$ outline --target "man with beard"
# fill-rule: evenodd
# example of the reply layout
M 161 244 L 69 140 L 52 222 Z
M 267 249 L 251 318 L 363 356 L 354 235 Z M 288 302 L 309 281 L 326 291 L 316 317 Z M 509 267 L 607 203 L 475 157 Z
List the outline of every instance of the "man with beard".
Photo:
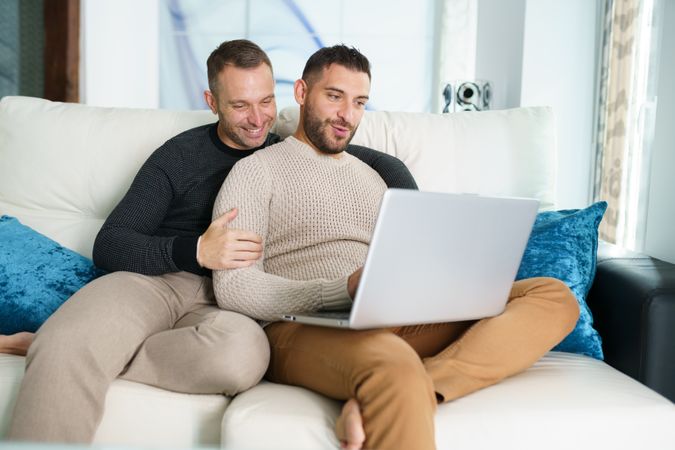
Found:
M 65 442 L 90 442 L 101 419 L 107 389 L 116 376 L 178 392 L 233 395 L 255 385 L 263 377 L 269 361 L 269 342 L 256 322 L 243 315 L 217 308 L 212 287 L 211 270 L 240 268 L 252 265 L 261 255 L 261 238 L 256 233 L 228 226 L 237 213 L 233 208 L 211 220 L 212 206 L 221 184 L 235 163 L 280 139 L 269 131 L 276 118 L 273 72 L 269 57 L 255 44 L 244 39 L 222 43 L 207 59 L 209 89 L 203 96 L 219 122 L 190 129 L 167 141 L 149 157 L 137 174 L 129 190 L 104 223 L 96 239 L 93 252 L 96 265 L 112 272 L 90 283 L 68 300 L 40 329 L 28 352 L 26 373 L 20 390 L 8 438 L 14 440 Z M 405 166 L 393 157 L 364 148 L 354 150 L 389 182 L 397 179 Z M 31 342 L 26 334 L 7 339 L 6 349 L 18 353 Z
M 578 316 L 578 306 L 571 291 L 558 279 L 538 278 L 515 282 L 503 315 L 478 321 L 410 326 L 362 331 L 328 328 L 275 321 L 283 314 L 349 308 L 355 295 L 382 196 L 387 186 L 371 168 L 349 154 L 349 144 L 364 112 L 370 89 L 370 62 L 356 50 L 340 45 L 320 50 L 309 58 L 301 79 L 295 82 L 295 97 L 300 106 L 300 122 L 294 135 L 237 163 L 219 193 L 214 206 L 214 218 L 235 205 L 241 209 L 233 224 L 260 233 L 264 243 L 263 257 L 248 268 L 214 271 L 214 289 L 219 306 L 261 320 L 271 345 L 271 362 L 266 376 L 270 381 L 301 386 L 346 402 L 335 427 L 344 448 L 403 449 L 434 449 L 434 413 L 438 402 L 451 401 L 527 368 L 572 331 Z M 410 269 L 415 271 L 415 261 L 410 261 Z

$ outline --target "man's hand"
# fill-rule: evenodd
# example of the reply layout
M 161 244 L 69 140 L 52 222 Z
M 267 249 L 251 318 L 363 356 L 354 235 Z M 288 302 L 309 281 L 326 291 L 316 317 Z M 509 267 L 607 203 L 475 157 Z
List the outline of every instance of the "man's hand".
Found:
M 233 269 L 251 266 L 263 255 L 262 238 L 256 234 L 250 231 L 228 228 L 229 223 L 237 217 L 237 209 L 233 208 L 212 222 L 200 239 L 198 247 L 197 261 L 203 267 L 213 270 Z
M 353 301 L 355 298 L 356 292 L 358 287 L 363 269 L 363 266 L 351 274 L 348 278 L 348 292 Z

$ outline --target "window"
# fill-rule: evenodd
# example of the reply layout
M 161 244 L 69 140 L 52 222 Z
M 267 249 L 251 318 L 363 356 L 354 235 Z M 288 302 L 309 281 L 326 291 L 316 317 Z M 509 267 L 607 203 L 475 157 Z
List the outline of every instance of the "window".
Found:
M 340 43 L 355 46 L 371 60 L 373 82 L 368 109 L 407 111 L 431 111 L 434 58 L 435 9 L 438 2 L 431 0 L 415 2 L 396 0 L 161 0 L 160 8 L 160 107 L 174 109 L 203 109 L 207 107 L 202 98 L 202 91 L 208 88 L 205 61 L 212 50 L 224 40 L 246 38 L 255 42 L 267 52 L 273 64 L 277 87 L 277 102 L 279 109 L 295 104 L 292 89 L 294 81 L 299 78 L 307 58 L 319 48 Z

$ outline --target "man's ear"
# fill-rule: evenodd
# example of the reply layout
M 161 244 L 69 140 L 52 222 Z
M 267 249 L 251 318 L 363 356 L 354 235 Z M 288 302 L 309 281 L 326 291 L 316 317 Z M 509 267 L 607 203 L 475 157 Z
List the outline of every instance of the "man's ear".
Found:
M 296 101 L 300 106 L 304 106 L 306 96 L 308 88 L 306 82 L 302 79 L 297 79 L 294 85 L 294 96 Z
M 205 90 L 204 93 L 204 98 L 207 104 L 213 113 L 217 115 L 217 101 L 215 97 L 211 91 L 209 90 Z

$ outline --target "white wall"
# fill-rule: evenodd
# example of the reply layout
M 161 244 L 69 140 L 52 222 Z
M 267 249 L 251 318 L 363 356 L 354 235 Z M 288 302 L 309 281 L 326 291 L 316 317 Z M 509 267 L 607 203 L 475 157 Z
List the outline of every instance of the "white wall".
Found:
M 90 105 L 157 108 L 159 104 L 159 31 L 158 0 L 117 0 L 113 1 L 89 0 L 82 0 L 82 39 L 81 84 L 80 89 L 82 102 Z
M 489 80 L 493 87 L 492 109 L 514 108 L 520 106 L 552 106 L 556 116 L 558 144 L 557 192 L 557 206 L 561 208 L 579 208 L 589 205 L 594 119 L 597 51 L 598 47 L 598 2 L 586 0 L 478 0 L 476 78 Z
M 645 243 L 645 253 L 675 264 L 675 127 L 673 123 L 675 116 L 675 32 L 675 2 L 668 0 L 662 0 L 663 14 L 661 18 L 662 33 L 659 63 L 655 133 L 652 150 L 651 174 Z
M 548 105 L 553 107 L 556 116 L 558 145 L 557 206 L 561 208 L 581 208 L 589 204 L 594 118 L 597 50 L 598 10 L 596 2 L 585 0 L 528 0 L 526 7 L 520 105 L 525 106 Z
M 523 55 L 523 39 L 524 35 L 526 0 L 478 0 L 478 14 L 475 75 L 477 79 L 484 79 L 490 81 L 492 86 L 492 109 L 501 109 L 519 107 L 521 99 L 521 86 Z

